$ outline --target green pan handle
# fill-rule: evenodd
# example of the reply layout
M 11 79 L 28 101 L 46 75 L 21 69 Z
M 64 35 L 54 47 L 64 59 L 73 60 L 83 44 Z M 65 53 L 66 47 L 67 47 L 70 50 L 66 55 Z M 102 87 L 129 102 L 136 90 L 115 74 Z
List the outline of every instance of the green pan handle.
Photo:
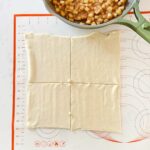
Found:
M 133 30 L 138 34 L 149 43 L 150 43 L 150 22 L 149 22 L 144 18 L 140 12 L 139 7 L 139 2 L 136 2 L 133 7 L 134 13 L 137 20 L 137 22 L 132 22 L 134 21 L 127 20 L 123 18 L 120 18 L 117 22 L 118 24 L 122 24 L 126 26 L 127 26 Z

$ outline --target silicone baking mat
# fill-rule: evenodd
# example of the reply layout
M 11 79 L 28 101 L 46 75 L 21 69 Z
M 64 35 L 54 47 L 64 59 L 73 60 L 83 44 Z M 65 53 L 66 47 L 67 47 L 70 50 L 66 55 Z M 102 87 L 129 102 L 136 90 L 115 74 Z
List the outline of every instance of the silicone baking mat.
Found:
M 13 51 L 14 55 L 13 66 L 13 95 L 12 99 L 13 103 L 12 110 L 12 150 L 51 150 L 55 149 L 64 150 L 90 150 L 94 148 L 94 150 L 103 150 L 107 149 L 106 143 L 109 147 L 109 144 L 117 145 L 116 150 L 121 149 L 127 149 L 123 146 L 128 146 L 128 150 L 133 149 L 132 145 L 143 141 L 150 142 L 149 136 L 150 136 L 150 74 L 150 45 L 146 42 L 134 32 L 127 28 L 122 26 L 116 25 L 111 26 L 104 29 L 100 29 L 101 32 L 106 32 L 119 29 L 121 33 L 121 78 L 122 84 L 121 97 L 121 101 L 122 121 L 123 129 L 122 133 L 117 134 L 115 133 L 102 132 L 82 131 L 78 131 L 72 132 L 67 130 L 51 129 L 39 129 L 31 130 L 27 129 L 25 125 L 26 115 L 26 86 L 28 69 L 27 66 L 27 56 L 26 52 L 24 34 L 29 32 L 40 33 L 45 33 L 71 36 L 76 35 L 86 34 L 93 31 L 89 30 L 83 30 L 72 27 L 66 24 L 59 20 L 55 17 L 48 14 L 18 14 L 14 16 L 14 46 Z M 143 15 L 150 21 L 150 12 L 143 12 Z M 129 19 L 133 20 L 135 19 L 132 13 L 126 17 Z M 146 143 L 145 146 L 149 146 Z

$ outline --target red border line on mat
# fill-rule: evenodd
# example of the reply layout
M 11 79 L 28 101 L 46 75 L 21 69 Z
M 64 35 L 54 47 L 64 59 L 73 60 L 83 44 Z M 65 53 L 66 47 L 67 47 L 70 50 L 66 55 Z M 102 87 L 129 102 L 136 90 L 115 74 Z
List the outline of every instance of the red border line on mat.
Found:
M 11 130 L 12 130 L 11 133 L 12 131 L 11 140 L 11 150 L 16 150 L 14 149 L 15 147 L 15 136 L 14 138 L 15 134 L 15 125 L 14 127 L 15 121 L 15 108 L 16 100 L 15 102 L 16 94 L 16 25 L 17 17 L 35 17 L 54 16 L 51 14 L 16 14 L 14 15 L 13 30 L 13 78 L 12 85 L 13 83 L 12 96 L 12 115 Z M 143 11 L 140 13 L 145 14 L 150 14 L 150 11 Z M 133 12 L 129 12 L 128 14 L 133 14 Z
M 150 14 L 150 11 L 141 11 L 141 14 Z M 134 14 L 134 12 L 128 12 L 128 14 Z
M 38 16 L 36 17 L 44 16 L 42 17 L 47 16 L 54 16 L 51 14 L 16 14 L 13 16 L 18 17 L 33 17 L 36 16 L 34 17 Z

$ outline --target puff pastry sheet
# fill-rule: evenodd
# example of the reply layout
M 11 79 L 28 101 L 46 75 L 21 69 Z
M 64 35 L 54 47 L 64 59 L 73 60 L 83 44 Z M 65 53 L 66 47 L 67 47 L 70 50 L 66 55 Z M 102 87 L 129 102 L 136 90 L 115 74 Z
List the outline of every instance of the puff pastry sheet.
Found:
M 28 54 L 28 78 L 27 121 L 27 126 L 30 128 L 62 128 L 74 130 L 80 129 L 83 130 L 108 131 L 113 132 L 121 132 L 120 96 L 120 55 L 119 34 L 118 30 L 105 35 L 99 32 L 95 32 L 88 35 L 73 37 L 67 37 L 42 34 L 26 34 L 26 42 Z

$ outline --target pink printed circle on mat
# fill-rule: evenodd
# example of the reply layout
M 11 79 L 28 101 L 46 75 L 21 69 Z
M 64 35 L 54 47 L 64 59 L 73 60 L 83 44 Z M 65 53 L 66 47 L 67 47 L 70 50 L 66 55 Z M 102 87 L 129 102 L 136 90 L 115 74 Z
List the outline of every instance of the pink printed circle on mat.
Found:
M 142 110 L 137 116 L 136 121 L 136 127 L 137 131 L 139 134 L 140 135 L 144 138 L 149 138 L 150 136 L 150 109 L 144 109 L 146 110 Z
M 139 58 L 146 59 L 150 59 L 150 50 L 149 43 L 145 41 L 145 40 L 141 38 L 137 35 L 133 38 L 132 43 L 132 49 L 135 55 L 139 57 Z
M 141 136 L 141 135 L 137 129 L 137 122 L 138 122 L 137 118 L 141 112 L 145 107 L 141 101 L 136 97 L 132 95 L 127 94 L 123 96 L 124 101 L 123 102 L 121 106 L 122 112 L 122 121 L 123 129 L 121 134 L 119 133 L 113 133 L 105 132 L 104 137 L 102 133 L 96 132 L 91 132 L 95 135 L 100 138 L 113 142 L 122 143 L 126 143 L 137 142 L 142 140 L 146 138 L 147 137 Z M 136 106 L 134 105 L 136 102 Z M 150 115 L 149 116 L 150 118 Z
M 36 131 L 37 135 L 41 137 L 46 139 L 50 139 L 56 137 L 60 132 L 60 130 L 54 129 L 44 129 L 40 128 L 42 129 L 37 129 Z

